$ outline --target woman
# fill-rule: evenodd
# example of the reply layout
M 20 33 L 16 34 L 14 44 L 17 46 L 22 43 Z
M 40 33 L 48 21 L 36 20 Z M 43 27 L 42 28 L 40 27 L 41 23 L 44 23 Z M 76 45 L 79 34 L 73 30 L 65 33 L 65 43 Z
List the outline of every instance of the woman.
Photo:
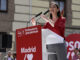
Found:
M 66 49 L 65 49 L 65 45 L 64 42 L 63 43 L 57 43 L 57 41 L 59 41 L 59 40 L 64 40 L 64 30 L 65 30 L 65 18 L 61 16 L 60 11 L 58 5 L 55 2 L 51 2 L 49 10 L 50 11 L 50 19 L 47 18 L 44 15 L 41 15 L 41 18 L 47 22 L 43 27 L 43 29 L 48 29 L 51 30 L 53 32 L 53 35 L 54 37 L 52 37 L 50 36 L 50 40 L 48 35 L 48 38 L 45 38 L 48 39 L 48 42 L 47 42 L 48 44 L 47 44 L 47 48 L 49 49 L 47 50 L 48 52 L 55 52 L 57 56 L 57 60 L 68 60 L 66 59 Z M 32 24 L 35 25 L 35 21 L 33 17 L 32 20 L 33 23 Z M 50 60 L 55 60 L 56 58 L 50 58 Z M 54 43 L 54 41 L 56 40 L 56 42 Z M 51 38 L 53 39 L 51 40 Z M 46 32 L 46 33 L 48 33 Z M 55 38 L 57 38 L 55 39 Z M 53 40 L 53 41 L 52 41 Z M 50 41 L 51 41 L 51 42 Z M 48 42 L 49 42 L 49 43 Z
M 51 30 L 57 34 L 63 37 L 64 39 L 64 35 L 65 25 L 65 18 L 63 17 L 61 17 L 60 11 L 58 5 L 56 3 L 52 2 L 51 3 L 49 11 L 50 9 L 50 19 L 47 18 L 43 15 L 41 15 L 41 18 L 46 21 L 46 23 L 43 28 L 47 29 L 45 28 L 47 28 Z M 35 23 L 34 18 L 32 18 L 32 22 L 34 22 L 31 24 L 36 25 L 36 21 Z

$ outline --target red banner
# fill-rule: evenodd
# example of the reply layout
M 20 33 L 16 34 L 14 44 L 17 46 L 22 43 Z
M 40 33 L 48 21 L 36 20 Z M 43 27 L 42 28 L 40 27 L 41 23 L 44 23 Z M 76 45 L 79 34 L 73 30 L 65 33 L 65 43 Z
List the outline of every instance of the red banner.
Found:
M 17 56 L 17 60 L 42 60 L 42 46 L 41 33 L 41 26 L 39 25 L 40 26 L 27 27 L 28 28 L 17 29 L 16 32 L 16 46 Z
M 70 34 L 70 35 L 66 37 L 66 41 L 67 51 L 67 57 L 69 60 L 73 60 L 72 59 L 74 55 L 74 51 L 72 51 L 76 48 L 80 48 L 80 34 Z

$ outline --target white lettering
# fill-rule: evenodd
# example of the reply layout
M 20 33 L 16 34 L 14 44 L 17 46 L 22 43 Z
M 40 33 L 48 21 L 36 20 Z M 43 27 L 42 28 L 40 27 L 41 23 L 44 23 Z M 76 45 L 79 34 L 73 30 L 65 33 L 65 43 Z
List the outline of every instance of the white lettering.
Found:
M 73 41 L 70 41 L 69 46 L 70 46 L 69 50 L 73 50 L 74 49 L 73 45 Z
M 36 52 L 36 47 L 30 47 L 32 48 L 28 47 L 30 48 L 21 48 L 21 53 L 25 53 Z
M 72 59 L 74 55 L 74 52 L 72 52 L 71 55 Z
M 37 26 L 36 28 L 25 29 L 25 31 L 29 31 L 38 30 Z
M 66 47 L 68 47 L 68 42 L 66 40 Z
M 69 51 L 67 54 L 67 58 L 69 59 L 70 53 Z
M 74 45 L 75 48 L 80 48 L 80 42 L 78 41 L 76 41 Z

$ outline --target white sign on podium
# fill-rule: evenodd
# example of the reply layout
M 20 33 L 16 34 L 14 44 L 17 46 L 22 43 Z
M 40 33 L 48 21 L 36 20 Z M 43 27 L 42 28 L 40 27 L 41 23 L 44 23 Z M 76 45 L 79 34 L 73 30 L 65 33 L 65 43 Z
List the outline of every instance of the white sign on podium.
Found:
M 48 54 L 57 54 L 53 52 L 54 53 L 48 52 L 47 51 L 46 45 L 55 44 L 64 43 L 64 38 L 60 36 L 48 29 L 42 29 L 42 48 L 43 60 L 48 60 Z

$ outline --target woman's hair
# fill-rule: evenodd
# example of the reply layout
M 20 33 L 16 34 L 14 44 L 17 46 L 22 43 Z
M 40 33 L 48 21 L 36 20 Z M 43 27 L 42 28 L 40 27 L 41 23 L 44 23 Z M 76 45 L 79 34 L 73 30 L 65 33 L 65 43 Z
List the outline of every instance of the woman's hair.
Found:
M 61 16 L 60 9 L 57 13 L 57 16 L 60 17 Z M 50 19 L 54 18 L 53 17 L 51 13 L 50 14 Z M 56 4 L 55 4 L 57 8 L 58 10 L 59 8 L 60 7 Z

